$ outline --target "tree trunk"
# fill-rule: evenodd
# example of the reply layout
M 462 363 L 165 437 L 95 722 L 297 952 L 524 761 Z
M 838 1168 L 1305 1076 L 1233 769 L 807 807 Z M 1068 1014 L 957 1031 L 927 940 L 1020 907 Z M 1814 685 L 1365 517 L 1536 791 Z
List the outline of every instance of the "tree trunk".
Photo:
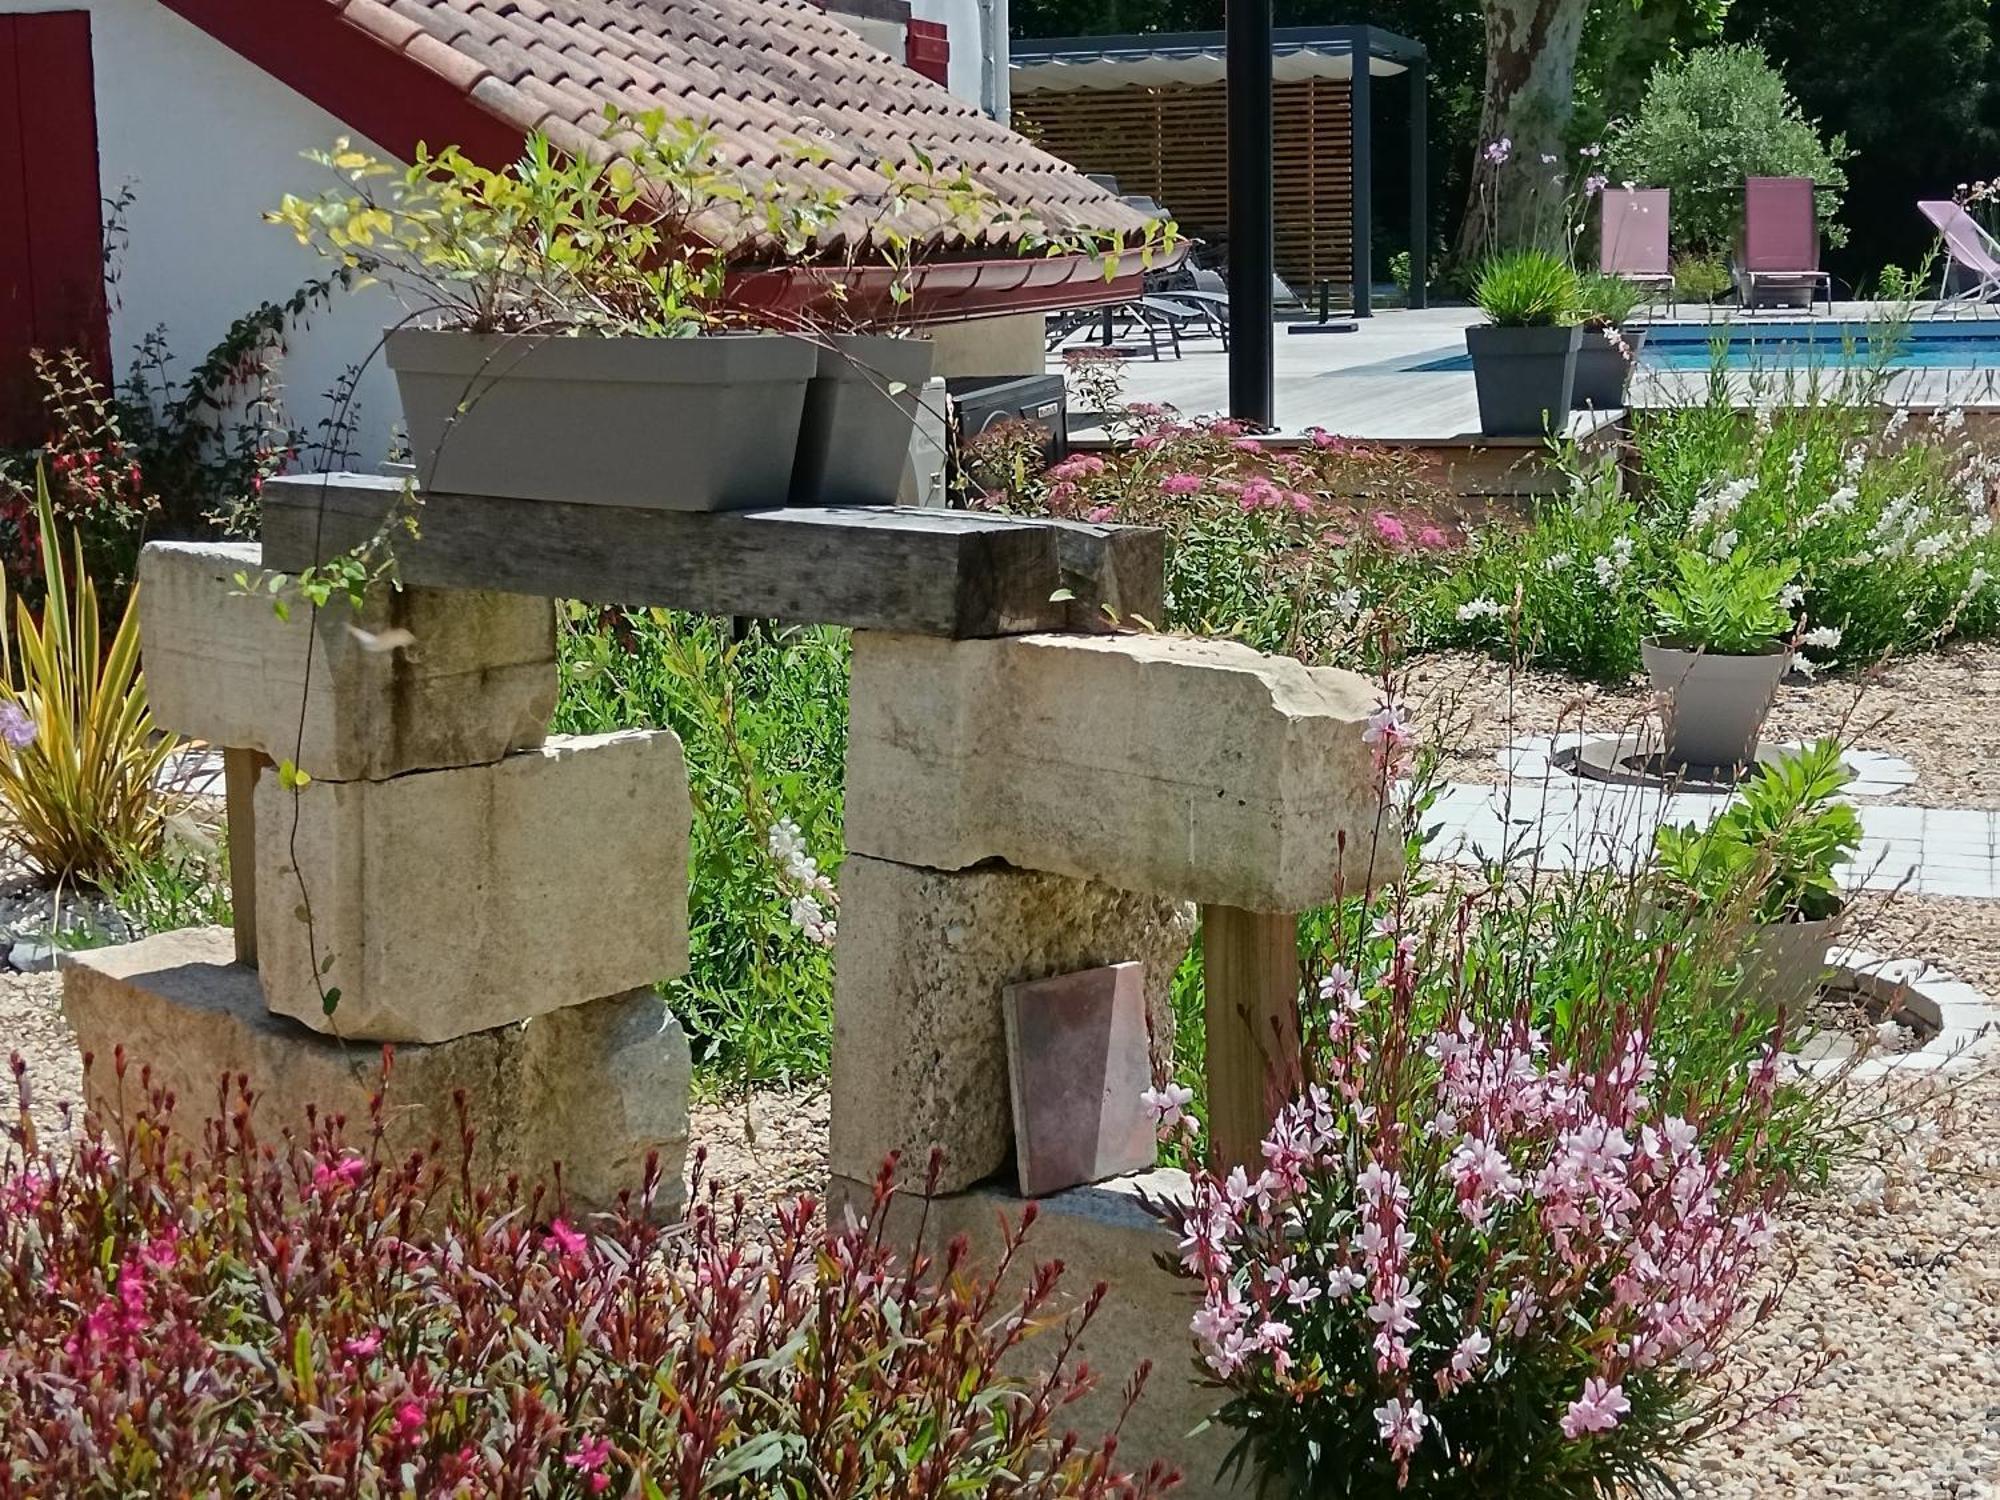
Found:
M 1565 134 L 1574 103 L 1574 72 L 1589 0 L 1485 0 L 1485 73 L 1481 129 L 1458 247 L 1461 262 L 1472 267 L 1495 251 L 1539 243 L 1561 249 L 1567 183 L 1564 170 Z M 1504 162 L 1496 161 L 1495 142 L 1509 142 Z

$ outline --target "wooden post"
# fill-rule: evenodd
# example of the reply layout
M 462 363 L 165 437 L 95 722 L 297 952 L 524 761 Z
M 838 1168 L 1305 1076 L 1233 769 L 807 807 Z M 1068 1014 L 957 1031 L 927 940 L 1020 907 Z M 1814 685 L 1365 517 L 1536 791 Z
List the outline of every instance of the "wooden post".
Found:
M 257 960 L 256 931 L 256 881 L 254 792 L 267 758 L 259 750 L 228 747 L 223 751 L 234 946 L 238 963 L 254 966 Z
M 1298 992 L 1300 980 L 1296 914 L 1269 914 L 1219 906 L 1201 908 L 1204 977 L 1207 1099 L 1211 1163 L 1219 1171 L 1240 1164 L 1254 1176 L 1261 1164 L 1260 1144 L 1274 1117 L 1273 1084 L 1288 1087 L 1298 1062 Z

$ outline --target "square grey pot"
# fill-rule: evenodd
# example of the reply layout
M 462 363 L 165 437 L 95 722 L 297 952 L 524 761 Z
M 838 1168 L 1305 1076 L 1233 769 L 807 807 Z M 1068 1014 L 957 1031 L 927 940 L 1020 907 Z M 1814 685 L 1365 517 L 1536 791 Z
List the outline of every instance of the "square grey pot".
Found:
M 1792 1025 L 1825 979 L 1827 949 L 1843 923 L 1841 914 L 1817 920 L 1755 924 L 1745 935 L 1741 960 L 1741 990 L 1745 994 L 1783 1009 Z
M 816 372 L 808 387 L 791 490 L 792 505 L 894 504 L 909 454 L 922 387 L 932 368 L 934 348 L 930 340 L 882 335 L 832 335 L 818 348 Z
M 1644 328 L 1621 328 L 1618 333 L 1624 345 L 1623 350 L 1611 342 L 1607 329 L 1600 324 L 1583 328 L 1576 357 L 1572 395 L 1573 409 L 1607 410 L 1626 406 L 1629 379 L 1646 336 Z
M 1787 645 L 1775 641 L 1767 652 L 1749 655 L 1728 655 L 1689 649 L 1667 641 L 1642 641 L 1642 655 L 1653 689 L 1665 704 L 1664 755 L 1670 763 L 1708 767 L 1741 767 L 1754 759 L 1763 726 L 1792 653 Z
M 1465 336 L 1473 367 L 1482 433 L 1492 436 L 1542 436 L 1565 429 L 1571 408 L 1577 352 L 1582 334 L 1581 327 L 1522 327 L 1483 324 L 1467 327 Z
M 406 328 L 389 333 L 385 352 L 401 395 L 419 487 L 431 492 L 692 511 L 713 511 L 784 505 L 788 499 L 807 387 L 818 352 L 804 339 L 758 333 L 679 338 L 493 335 Z

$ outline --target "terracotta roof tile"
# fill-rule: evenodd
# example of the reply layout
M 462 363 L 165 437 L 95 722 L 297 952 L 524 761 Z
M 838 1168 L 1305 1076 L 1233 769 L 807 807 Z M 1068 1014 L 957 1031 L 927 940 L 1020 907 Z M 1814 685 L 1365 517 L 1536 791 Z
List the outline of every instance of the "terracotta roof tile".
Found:
M 522 132 L 542 127 L 562 148 L 605 154 L 601 119 L 607 103 L 697 121 L 715 130 L 722 155 L 759 179 L 773 171 L 813 191 L 837 186 L 852 195 L 838 234 L 853 235 L 882 220 L 886 203 L 877 161 L 911 161 L 920 150 L 945 170 L 963 168 L 997 197 L 999 212 L 975 231 L 974 240 L 989 247 L 1009 247 L 1027 231 L 1023 215 L 1048 230 L 1137 231 L 1144 219 L 1098 186 L 879 51 L 805 0 L 318 0 L 463 92 L 482 109 Z M 939 214 L 918 204 L 905 209 L 900 229 L 919 234 L 938 230 Z M 799 161 L 793 142 L 810 141 L 831 153 L 826 163 Z M 933 237 L 948 244 L 960 238 L 949 226 Z

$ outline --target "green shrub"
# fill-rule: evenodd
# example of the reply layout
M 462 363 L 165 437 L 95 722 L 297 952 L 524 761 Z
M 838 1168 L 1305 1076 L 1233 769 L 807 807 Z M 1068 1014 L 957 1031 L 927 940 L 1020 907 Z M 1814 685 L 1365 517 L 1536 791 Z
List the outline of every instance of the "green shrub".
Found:
M 1713 255 L 1729 251 L 1741 229 L 1745 178 L 1752 176 L 1801 176 L 1813 179 L 1822 231 L 1829 244 L 1842 244 L 1846 236 L 1836 217 L 1847 182 L 1843 162 L 1850 154 L 1841 135 L 1824 142 L 1814 124 L 1804 118 L 1777 71 L 1755 46 L 1732 45 L 1700 49 L 1656 66 L 1635 116 L 1611 132 L 1607 145 L 1610 178 L 1671 189 L 1673 228 L 1677 245 Z
M 1578 277 L 1566 258 L 1541 249 L 1520 249 L 1497 255 L 1481 269 L 1474 290 L 1474 301 L 1492 324 L 1505 327 L 1548 326 L 1574 321 L 1579 307 Z
M 1797 571 L 1794 562 L 1760 563 L 1734 554 L 1719 560 L 1701 552 L 1681 551 L 1674 559 L 1675 575 L 1648 593 L 1662 639 L 1678 647 L 1727 655 L 1752 655 L 1769 651 L 1791 627 L 1791 617 L 1780 601 Z
M 1733 283 L 1729 268 L 1722 257 L 1684 253 L 1674 257 L 1671 267 L 1677 296 L 1684 301 L 1699 303 L 1713 302 L 1731 290 Z
M 830 1043 L 832 899 L 826 887 L 841 857 L 842 797 L 846 734 L 847 632 L 831 628 L 751 626 L 741 640 L 733 639 L 730 623 L 661 610 L 599 610 L 566 605 L 561 640 L 563 687 L 556 728 L 585 733 L 632 727 L 670 727 L 684 742 L 693 812 L 689 973 L 670 987 L 669 996 L 706 1069 L 734 1083 L 823 1077 Z
M 1616 327 L 1626 322 L 1647 301 L 1647 294 L 1639 285 L 1624 277 L 1594 272 L 1583 275 L 1578 282 L 1577 309 L 1580 318 L 1586 322 Z
M 1843 892 L 1833 873 L 1836 866 L 1853 858 L 1860 846 L 1861 820 L 1852 805 L 1838 799 L 1849 779 L 1839 743 L 1829 737 L 1767 765 L 1741 788 L 1737 799 L 1707 828 L 1663 826 L 1656 833 L 1656 859 L 1664 891 L 1672 903 L 1723 912 L 1744 892 L 1752 896 L 1750 915 L 1758 922 L 1817 921 L 1836 914 L 1843 905 Z

